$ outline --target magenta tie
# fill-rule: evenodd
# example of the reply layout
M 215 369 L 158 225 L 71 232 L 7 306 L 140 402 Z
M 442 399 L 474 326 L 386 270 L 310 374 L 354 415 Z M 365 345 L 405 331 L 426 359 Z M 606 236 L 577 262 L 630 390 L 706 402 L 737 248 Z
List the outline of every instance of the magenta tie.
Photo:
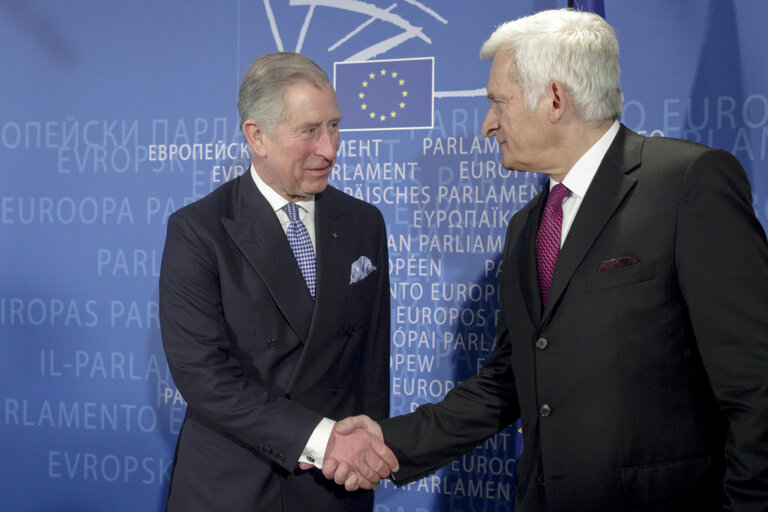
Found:
M 563 218 L 562 201 L 571 193 L 563 184 L 556 184 L 550 192 L 544 210 L 537 237 L 536 248 L 538 279 L 543 307 L 547 305 L 552 278 L 560 247 L 562 222 Z

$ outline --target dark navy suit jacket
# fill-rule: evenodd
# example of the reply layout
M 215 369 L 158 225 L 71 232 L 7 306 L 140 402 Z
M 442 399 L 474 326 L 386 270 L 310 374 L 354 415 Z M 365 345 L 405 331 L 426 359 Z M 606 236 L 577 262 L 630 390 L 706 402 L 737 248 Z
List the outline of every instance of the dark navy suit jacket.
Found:
M 337 419 L 363 412 L 379 419 L 388 417 L 390 324 L 388 262 L 385 225 L 379 210 L 330 186 L 316 198 L 317 291 L 313 302 L 279 221 L 248 173 L 218 188 L 208 196 L 175 212 L 169 219 L 160 279 L 160 315 L 163 343 L 174 381 L 189 407 L 178 440 L 167 510 L 188 512 L 243 511 L 370 510 L 374 504 L 372 491 L 348 493 L 317 471 L 299 471 L 298 458 L 321 417 Z M 350 284 L 351 264 L 361 256 L 367 256 L 377 269 L 361 281 Z

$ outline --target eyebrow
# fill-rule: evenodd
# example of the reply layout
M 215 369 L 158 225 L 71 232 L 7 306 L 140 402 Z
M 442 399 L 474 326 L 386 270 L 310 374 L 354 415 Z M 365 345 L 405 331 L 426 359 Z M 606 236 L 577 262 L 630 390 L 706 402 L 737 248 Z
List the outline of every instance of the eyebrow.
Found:
M 298 128 L 302 130 L 309 128 L 322 126 L 329 123 L 339 123 L 341 120 L 341 116 L 338 116 L 331 119 L 326 122 L 320 121 L 316 122 L 310 121 L 306 121 L 298 125 Z

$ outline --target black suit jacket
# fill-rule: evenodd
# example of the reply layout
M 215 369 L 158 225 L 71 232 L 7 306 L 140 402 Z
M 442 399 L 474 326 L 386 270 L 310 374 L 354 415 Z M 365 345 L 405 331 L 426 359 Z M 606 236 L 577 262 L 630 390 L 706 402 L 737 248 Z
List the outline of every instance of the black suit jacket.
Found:
M 317 290 L 314 304 L 278 219 L 248 173 L 170 216 L 160 278 L 160 317 L 163 342 L 173 379 L 188 405 L 177 446 L 168 505 L 169 511 L 243 511 L 370 510 L 373 503 L 373 492 L 348 493 L 317 471 L 298 471 L 298 458 L 321 417 L 337 419 L 362 412 L 382 419 L 389 414 L 389 332 L 390 328 L 388 262 L 385 227 L 381 213 L 374 207 L 330 187 L 316 197 Z M 350 285 L 351 264 L 361 256 L 367 256 L 377 269 L 362 280 Z
M 395 475 L 399 484 L 420 478 L 521 417 L 525 447 L 517 468 L 516 511 L 719 510 L 747 511 L 768 510 L 768 251 L 764 232 L 753 212 L 749 184 L 739 162 L 726 152 L 667 138 L 644 138 L 622 127 L 599 167 L 559 255 L 547 307 L 542 310 L 536 275 L 535 239 L 547 191 L 541 193 L 511 219 L 507 231 L 500 288 L 500 318 L 495 352 L 477 376 L 452 390 L 440 404 L 423 406 L 412 414 L 382 422 L 385 439 L 399 457 L 402 472 Z

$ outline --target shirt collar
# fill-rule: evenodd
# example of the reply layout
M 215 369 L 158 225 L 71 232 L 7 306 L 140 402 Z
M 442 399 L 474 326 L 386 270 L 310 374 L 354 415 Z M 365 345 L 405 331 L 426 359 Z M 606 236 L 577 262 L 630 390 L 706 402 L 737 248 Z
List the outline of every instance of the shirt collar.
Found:
M 599 140 L 585 153 L 579 159 L 568 172 L 562 183 L 571 191 L 571 194 L 583 199 L 598 169 L 598 168 L 619 130 L 620 125 L 619 121 L 615 121 Z M 557 183 L 550 179 L 550 189 Z
M 253 164 L 251 164 L 250 169 L 251 176 L 259 190 L 275 212 L 281 210 L 289 201 L 280 195 L 272 188 L 263 181 L 255 170 Z M 296 203 L 299 205 L 311 215 L 314 216 L 315 202 L 315 196 L 309 196 Z

